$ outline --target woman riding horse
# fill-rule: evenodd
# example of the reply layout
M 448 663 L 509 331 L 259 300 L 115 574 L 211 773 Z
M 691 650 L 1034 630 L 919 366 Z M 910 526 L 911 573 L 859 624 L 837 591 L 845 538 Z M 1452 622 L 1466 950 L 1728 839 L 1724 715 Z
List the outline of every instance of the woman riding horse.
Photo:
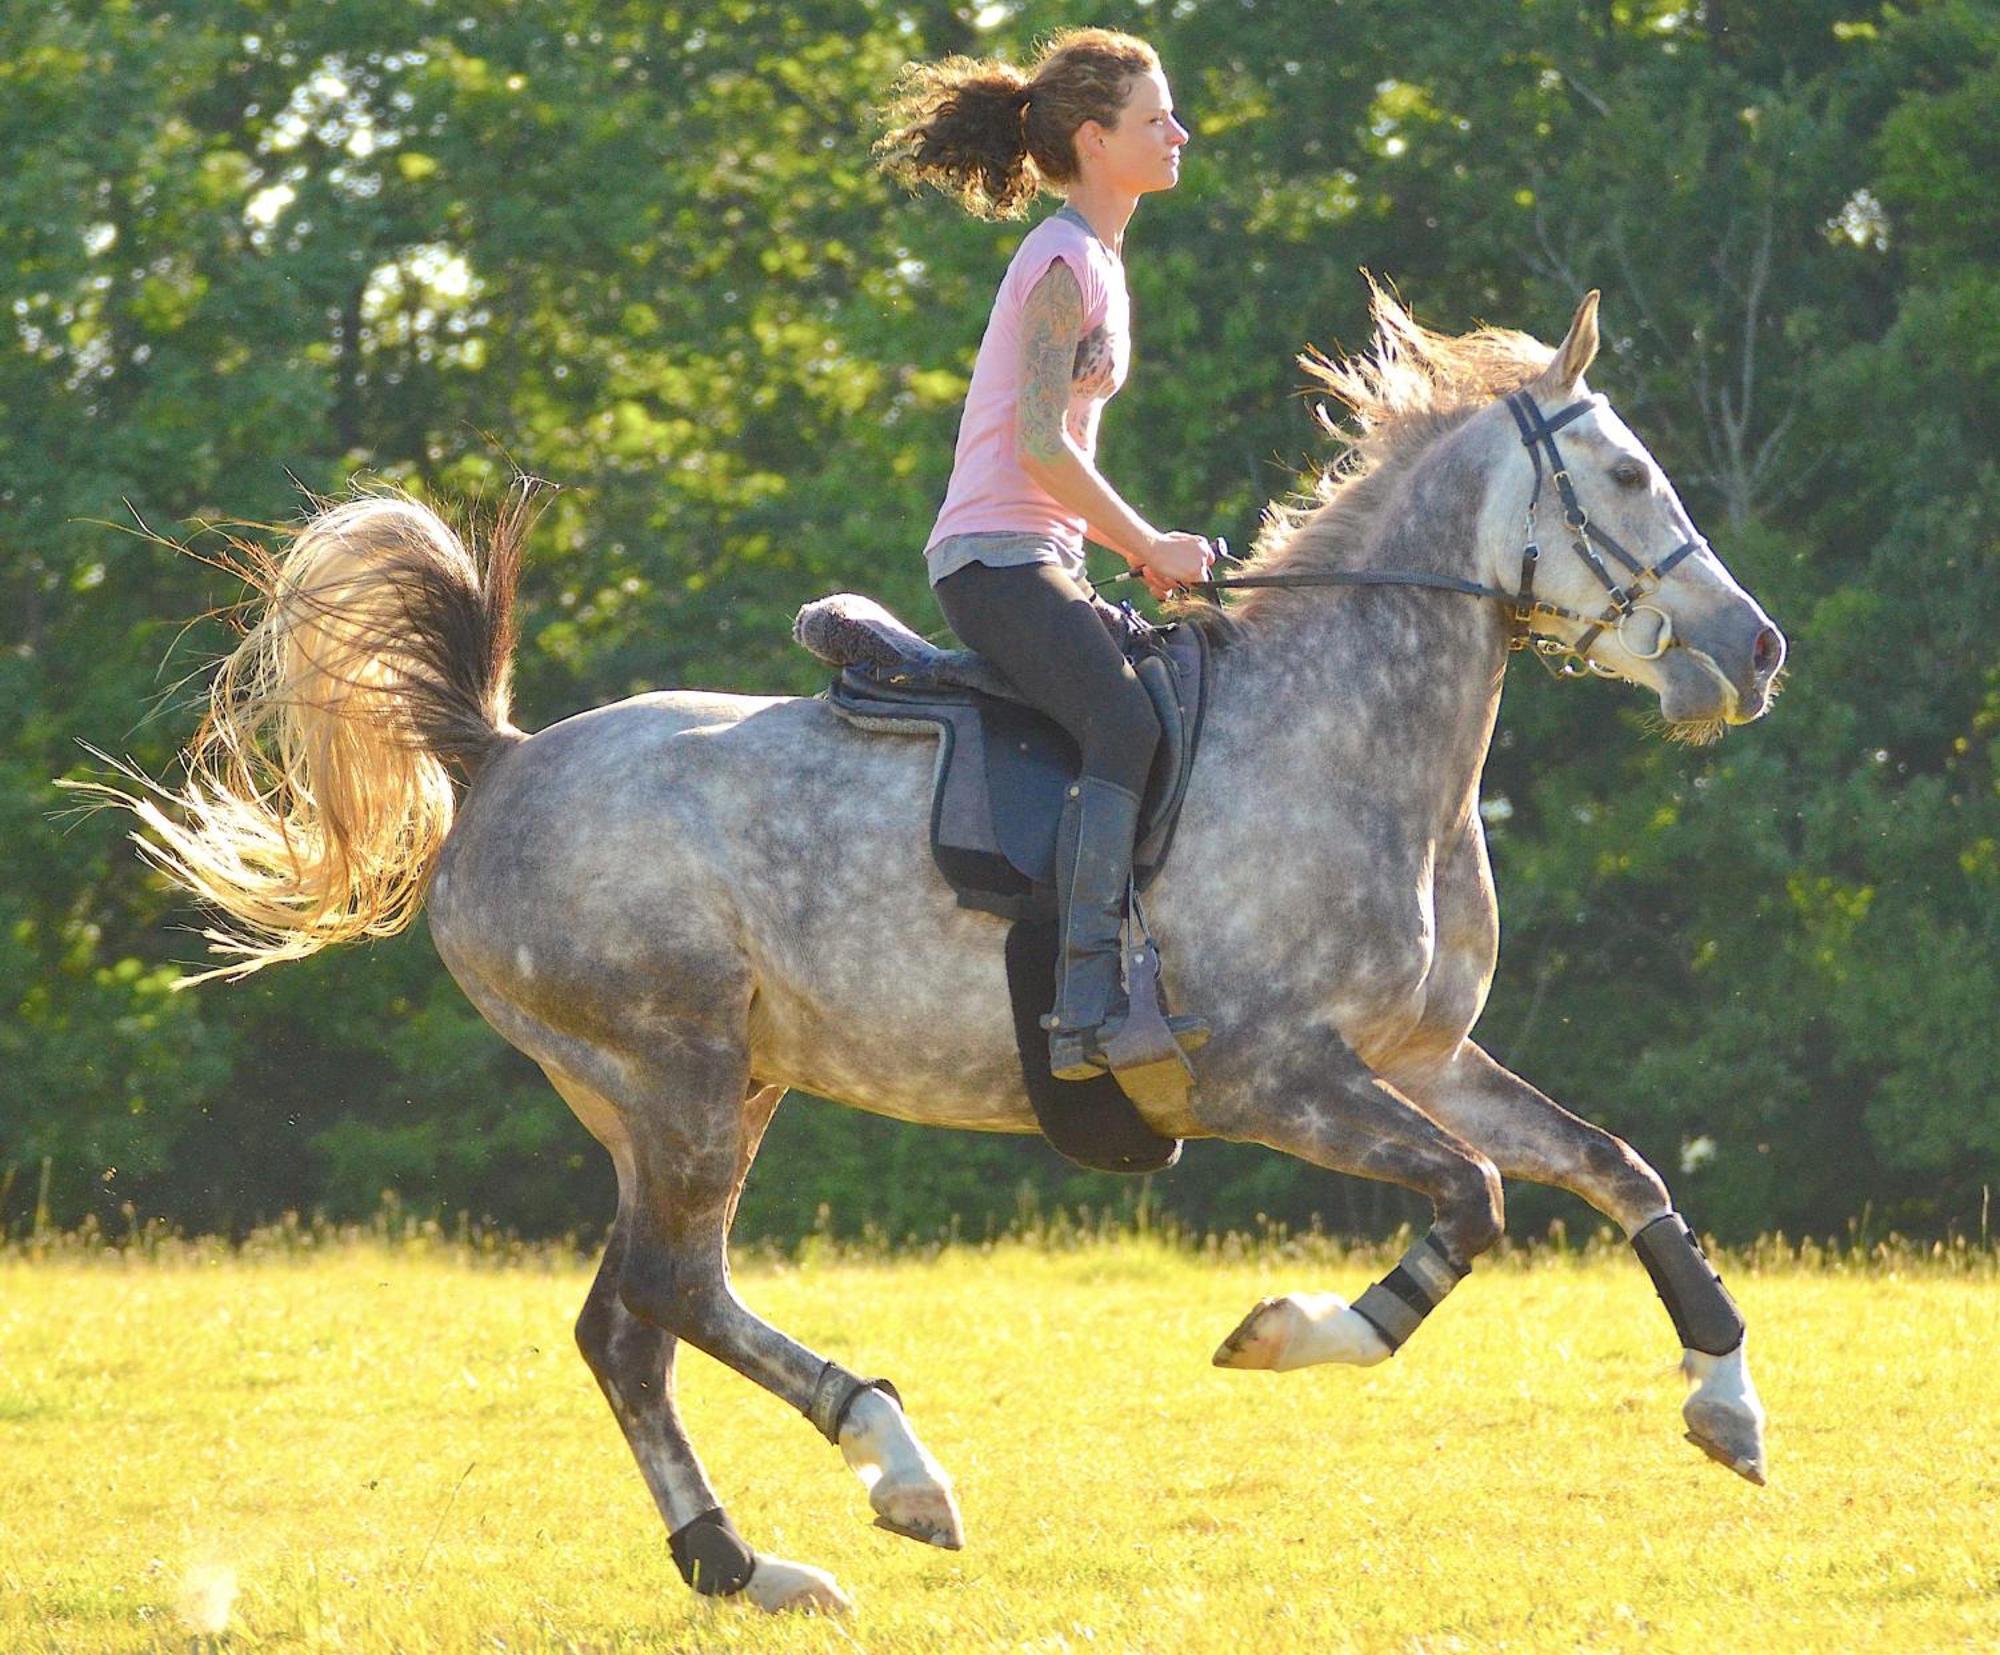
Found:
M 968 391 L 948 490 L 925 551 L 930 580 L 947 621 L 965 643 L 1003 669 L 1026 700 L 1060 724 L 1079 745 L 1082 771 L 1059 824 L 1056 871 L 1061 939 L 1055 1005 L 1045 1019 L 1055 1077 L 1082 1080 L 1106 1067 L 1101 1047 L 1123 1015 L 1119 942 L 1141 804 L 1160 731 L 1150 698 L 1124 657 L 1085 578 L 1085 537 L 1116 551 L 1158 596 L 1206 576 L 1213 551 L 1200 535 L 1159 532 L 1104 479 L 1094 460 L 1101 411 L 1125 380 L 1130 353 L 1123 236 L 1141 196 L 1175 187 L 1188 130 L 1174 117 L 1171 93 L 1154 49 L 1130 35 L 1085 28 L 1055 35 L 1029 73 L 999 62 L 957 58 L 905 71 L 888 111 L 892 129 L 877 146 L 886 169 L 906 182 L 937 185 L 979 217 L 1016 218 L 1045 187 L 1066 201 L 1025 236 L 999 287 Z M 1205 1032 L 1177 1017 L 1183 1045 Z

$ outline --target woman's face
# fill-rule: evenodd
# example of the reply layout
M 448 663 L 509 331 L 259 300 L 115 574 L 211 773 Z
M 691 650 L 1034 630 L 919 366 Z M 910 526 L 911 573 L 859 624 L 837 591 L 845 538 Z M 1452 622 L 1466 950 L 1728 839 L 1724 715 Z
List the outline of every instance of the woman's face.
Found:
M 1164 75 L 1156 69 L 1135 76 L 1115 126 L 1108 127 L 1094 121 L 1084 123 L 1078 134 L 1080 166 L 1099 183 L 1136 196 L 1174 187 L 1178 180 L 1181 150 L 1190 135 L 1173 114 L 1172 94 Z

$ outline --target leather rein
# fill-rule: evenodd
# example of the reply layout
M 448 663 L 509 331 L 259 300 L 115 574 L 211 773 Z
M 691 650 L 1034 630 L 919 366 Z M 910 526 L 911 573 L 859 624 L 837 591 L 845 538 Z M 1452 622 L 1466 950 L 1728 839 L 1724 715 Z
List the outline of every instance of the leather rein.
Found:
M 1505 397 L 1534 467 L 1534 484 L 1528 508 L 1518 587 L 1513 593 L 1469 579 L 1433 573 L 1376 569 L 1216 576 L 1189 587 L 1218 603 L 1218 590 L 1339 586 L 1409 586 L 1473 596 L 1501 603 L 1507 611 L 1510 650 L 1531 649 L 1556 677 L 1617 676 L 1588 653 L 1603 631 L 1611 629 L 1627 652 L 1639 660 L 1657 660 L 1673 642 L 1671 618 L 1646 600 L 1680 562 L 1706 544 L 1699 537 L 1685 541 L 1656 564 L 1647 565 L 1587 518 L 1556 441 L 1556 432 L 1599 405 L 1596 397 L 1582 399 L 1545 418 L 1530 393 L 1521 390 Z M 1536 540 L 1535 517 L 1545 479 L 1554 483 L 1573 550 L 1606 590 L 1607 605 L 1595 616 L 1536 597 L 1533 586 L 1542 551 Z M 1637 649 L 1624 630 L 1636 615 L 1648 612 L 1659 619 L 1659 630 L 1649 650 Z M 1573 643 L 1535 629 L 1543 616 L 1581 623 L 1585 631 Z M 1622 577 L 1613 575 L 1598 548 L 1622 567 Z

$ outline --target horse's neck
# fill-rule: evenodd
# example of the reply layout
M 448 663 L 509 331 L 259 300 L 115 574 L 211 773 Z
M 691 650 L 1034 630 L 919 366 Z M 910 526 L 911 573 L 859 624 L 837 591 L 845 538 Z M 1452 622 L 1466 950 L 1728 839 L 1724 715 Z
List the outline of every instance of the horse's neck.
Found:
M 1335 809 L 1358 797 L 1390 803 L 1432 827 L 1458 819 L 1475 802 L 1478 779 L 1494 729 L 1507 654 L 1505 625 L 1497 608 L 1473 597 L 1416 588 L 1368 587 L 1271 592 L 1254 626 L 1219 658 L 1211 737 L 1290 790 L 1313 789 Z M 1355 567 L 1438 570 L 1438 547 L 1405 545 L 1405 533 L 1393 529 L 1354 562 Z M 1464 556 L 1469 566 L 1475 523 L 1464 523 Z

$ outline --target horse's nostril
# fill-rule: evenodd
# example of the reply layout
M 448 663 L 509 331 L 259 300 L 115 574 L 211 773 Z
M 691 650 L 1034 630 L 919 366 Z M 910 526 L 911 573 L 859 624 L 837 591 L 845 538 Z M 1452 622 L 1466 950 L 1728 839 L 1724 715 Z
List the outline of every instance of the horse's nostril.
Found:
M 1753 648 L 1753 663 L 1755 671 L 1761 676 L 1774 671 L 1783 657 L 1783 638 L 1774 626 L 1765 625 L 1757 636 Z

